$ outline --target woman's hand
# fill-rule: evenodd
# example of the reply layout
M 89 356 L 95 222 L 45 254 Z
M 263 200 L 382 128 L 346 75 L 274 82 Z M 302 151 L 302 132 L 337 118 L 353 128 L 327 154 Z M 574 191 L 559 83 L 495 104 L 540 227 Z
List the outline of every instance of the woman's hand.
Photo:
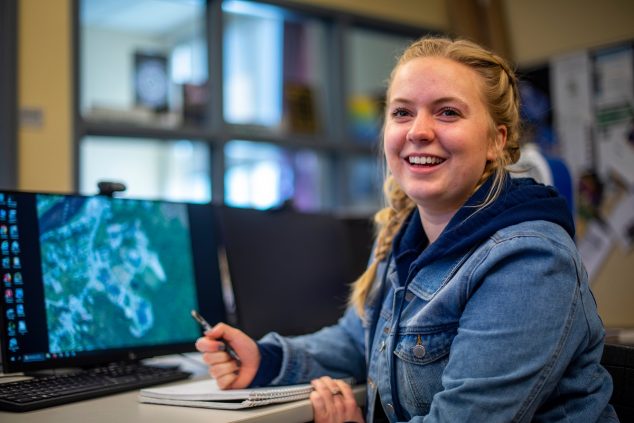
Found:
M 260 362 L 259 351 L 256 342 L 243 332 L 224 323 L 219 323 L 197 340 L 195 345 L 197 350 L 203 353 L 203 361 L 210 367 L 209 374 L 214 378 L 221 389 L 237 389 L 247 387 L 256 375 Z M 221 339 L 227 342 L 240 358 L 239 362 L 231 357 L 225 350 L 225 346 Z
M 325 376 L 310 382 L 315 389 L 310 396 L 313 409 L 315 423 L 337 423 L 350 422 L 363 423 L 364 419 L 360 408 L 357 404 L 351 388 L 347 383 Z

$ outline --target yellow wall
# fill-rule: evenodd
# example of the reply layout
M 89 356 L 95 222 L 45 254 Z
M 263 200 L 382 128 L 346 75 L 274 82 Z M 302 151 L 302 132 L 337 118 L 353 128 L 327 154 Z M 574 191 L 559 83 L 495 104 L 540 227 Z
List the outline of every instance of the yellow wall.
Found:
M 528 1 L 516 0 L 506 0 L 504 4 L 507 18 L 507 26 L 510 36 L 511 47 L 516 63 L 521 66 L 543 64 L 548 57 L 580 49 L 604 46 L 615 42 L 634 39 L 634 0 L 532 0 Z
M 626 252 L 619 246 L 615 246 L 607 258 L 597 276 L 596 280 L 591 286 L 597 302 L 599 313 L 606 327 L 613 328 L 634 328 L 634 276 L 634 251 Z
M 18 85 L 18 103 L 20 108 L 39 109 L 43 112 L 43 123 L 41 127 L 21 127 L 18 131 L 18 189 L 26 190 L 71 191 L 73 187 L 73 176 L 74 162 L 73 157 L 72 108 L 71 35 L 70 0 L 21 0 L 17 3 L 19 8 Z
M 377 18 L 391 20 L 429 29 L 440 30 L 445 30 L 448 26 L 448 19 L 446 5 L 446 0 L 327 0 L 291 0 L 295 3 L 303 4 L 318 5 L 327 8 L 351 12 Z

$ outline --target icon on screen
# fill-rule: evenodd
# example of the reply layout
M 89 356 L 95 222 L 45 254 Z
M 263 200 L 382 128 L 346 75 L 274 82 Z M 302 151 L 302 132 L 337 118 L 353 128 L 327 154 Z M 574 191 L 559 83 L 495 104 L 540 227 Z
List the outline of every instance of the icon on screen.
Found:
M 4 273 L 3 278 L 3 280 L 5 287 L 10 287 L 12 282 L 12 278 L 11 273 Z
M 19 350 L 18 342 L 16 338 L 10 338 L 9 341 L 9 350 L 13 352 L 15 352 L 18 350 Z
M 26 322 L 23 320 L 19 320 L 18 323 L 18 331 L 20 334 L 24 334 L 28 332 L 27 329 Z
M 0 209 L 0 221 L 6 221 L 7 219 L 7 211 L 4 209 Z
M 21 272 L 15 272 L 14 275 L 13 280 L 14 278 L 14 283 L 17 285 L 19 285 L 23 284 L 23 280 Z
M 8 195 L 7 198 L 6 202 L 8 207 L 10 207 L 14 208 L 17 206 L 17 202 L 16 201 L 12 195 Z
M 6 288 L 4 295 L 5 299 L 5 303 L 10 304 L 8 303 L 13 303 L 14 299 L 14 294 L 12 289 L 8 288 L 7 290 Z
M 10 237 L 14 239 L 15 239 L 19 238 L 17 225 L 10 225 L 9 229 Z
M 10 209 L 8 212 L 8 223 L 16 223 L 17 221 L 17 210 L 13 209 Z
M 19 257 L 13 257 L 13 268 L 16 269 L 20 269 L 21 267 L 21 262 Z
M 16 301 L 21 302 L 23 301 L 24 297 L 24 293 L 23 288 L 16 288 L 15 291 L 15 297 Z
M 2 254 L 7 255 L 9 254 L 9 241 L 5 240 L 0 243 L 0 250 Z
M 19 243 L 17 240 L 13 240 L 11 244 L 11 252 L 14 254 L 16 254 L 20 253 L 20 248 Z
M 16 312 L 18 317 L 24 317 L 25 315 L 24 309 L 24 305 L 22 304 L 16 304 Z
M 3 257 L 2 260 L 2 268 L 5 269 L 10 269 L 10 258 L 8 257 Z
M 15 310 L 12 308 L 10 308 L 6 310 L 6 315 L 8 320 L 15 320 Z
M 7 332 L 8 336 L 15 336 L 16 334 L 16 327 L 15 322 L 11 322 L 13 321 L 7 323 Z
M 6 225 L 0 225 L 0 238 L 4 238 L 4 239 L 8 238 L 8 226 Z

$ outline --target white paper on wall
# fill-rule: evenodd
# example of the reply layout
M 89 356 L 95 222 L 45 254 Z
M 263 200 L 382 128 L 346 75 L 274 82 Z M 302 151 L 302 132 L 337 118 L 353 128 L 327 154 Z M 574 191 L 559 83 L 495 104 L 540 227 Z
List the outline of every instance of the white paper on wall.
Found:
M 588 51 L 574 53 L 558 56 L 552 59 L 550 64 L 551 78 L 552 101 L 554 112 L 555 127 L 562 159 L 566 162 L 571 172 L 574 181 L 578 181 L 579 175 L 591 167 L 593 158 L 592 151 L 592 138 L 593 114 L 591 97 L 592 77 L 592 65 Z
M 602 178 L 606 178 L 612 171 L 618 174 L 630 188 L 634 188 L 634 112 L 634 61 L 631 47 L 606 49 L 597 53 L 595 61 L 595 110 L 597 153 L 597 169 Z

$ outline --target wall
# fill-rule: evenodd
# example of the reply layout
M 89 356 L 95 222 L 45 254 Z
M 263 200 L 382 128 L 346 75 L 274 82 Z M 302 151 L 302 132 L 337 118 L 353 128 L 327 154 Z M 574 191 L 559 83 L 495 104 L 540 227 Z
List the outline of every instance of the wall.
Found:
M 623 40 L 634 40 L 634 3 L 630 0 L 535 0 L 527 1 L 505 0 L 504 5 L 506 10 L 507 26 L 510 36 L 511 48 L 516 63 L 521 66 L 528 66 L 545 63 L 547 58 L 559 54 L 573 51 L 579 49 L 603 46 Z
M 448 19 L 446 5 L 446 0 L 392 0 L 388 1 L 384 0 L 289 0 L 294 3 L 323 6 L 327 8 L 360 14 L 376 18 L 391 20 L 402 23 L 437 30 L 445 30 L 448 26 Z
M 37 0 L 19 0 L 18 8 L 18 107 L 38 109 L 42 112 L 42 124 L 38 126 L 21 126 L 18 130 L 18 189 L 26 190 L 69 191 L 73 190 L 74 159 L 73 154 L 72 109 L 71 25 L 70 0 L 41 1 Z
M 162 52 L 169 49 L 150 38 L 144 39 L 142 35 L 137 35 L 102 29 L 82 30 L 82 40 L 81 53 L 82 57 L 81 70 L 82 74 L 91 76 L 82 79 L 82 101 L 92 100 L 94 104 L 79 104 L 83 112 L 94 106 L 114 108 L 120 110 L 129 110 L 134 106 L 133 89 L 133 81 L 128 71 L 133 68 L 134 53 L 142 48 L 149 53 Z M 118 81 L 115 83 L 104 85 L 95 81 Z

